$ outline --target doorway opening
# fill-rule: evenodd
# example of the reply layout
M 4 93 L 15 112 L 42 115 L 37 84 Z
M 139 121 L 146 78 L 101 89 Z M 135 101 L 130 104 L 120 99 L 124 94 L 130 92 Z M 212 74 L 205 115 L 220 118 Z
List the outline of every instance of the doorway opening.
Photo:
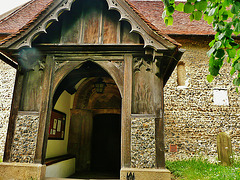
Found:
M 121 157 L 121 103 L 122 99 L 118 88 L 114 80 L 104 69 L 94 62 L 87 61 L 68 74 L 62 81 L 55 93 L 54 100 L 53 98 L 54 105 L 53 109 L 66 114 L 65 130 L 63 139 L 49 139 L 47 149 L 47 157 L 54 158 L 54 157 L 70 155 L 72 160 L 67 167 L 71 167 L 71 174 L 65 175 L 58 175 L 62 172 L 59 167 L 53 168 L 48 171 L 49 167 L 47 166 L 48 177 L 64 177 L 86 179 L 120 179 Z M 99 82 L 99 78 L 106 84 L 103 92 L 99 93 L 96 89 L 96 82 Z M 55 132 L 54 129 L 48 132 Z M 55 174 L 51 175 L 52 172 L 56 172 Z M 52 168 L 55 164 L 51 164 Z M 65 161 L 60 162 L 64 163 Z
M 118 174 L 120 169 L 120 156 L 121 148 L 120 150 L 121 138 L 121 119 L 120 114 L 99 114 L 93 117 L 93 123 L 92 145 L 91 150 L 91 170 L 93 171 L 112 172 L 116 174 Z

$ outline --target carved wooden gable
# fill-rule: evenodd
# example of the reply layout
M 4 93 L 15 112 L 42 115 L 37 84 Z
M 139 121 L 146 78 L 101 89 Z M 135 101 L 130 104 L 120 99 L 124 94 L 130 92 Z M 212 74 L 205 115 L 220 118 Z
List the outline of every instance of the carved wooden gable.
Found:
M 59 22 L 55 23 L 47 29 L 47 34 L 43 34 L 35 39 L 34 43 L 50 43 L 79 45 L 84 44 L 143 44 L 143 40 L 139 34 L 135 33 L 129 33 L 131 30 L 131 26 L 128 22 L 124 21 L 119 21 L 120 16 L 119 12 L 110 10 L 109 12 L 107 2 L 104 0 L 91 0 L 85 1 L 79 0 L 74 2 L 70 11 L 68 12 L 64 12 L 59 18 Z
M 150 47 L 156 50 L 173 50 L 181 46 L 177 42 L 162 33 L 148 21 L 126 0 L 55 0 L 47 8 L 40 13 L 20 30 L 16 33 L 5 39 L 1 44 L 1 48 L 7 48 L 10 50 L 16 50 L 25 47 L 30 47 L 34 44 L 45 43 L 52 43 L 61 45 L 70 44 L 74 45 L 95 44 L 101 45 L 104 44 L 141 44 L 145 47 Z

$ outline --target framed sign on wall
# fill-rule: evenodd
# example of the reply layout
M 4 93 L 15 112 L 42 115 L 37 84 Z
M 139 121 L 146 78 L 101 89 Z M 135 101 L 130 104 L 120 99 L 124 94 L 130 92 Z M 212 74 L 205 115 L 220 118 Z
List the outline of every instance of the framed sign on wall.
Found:
M 64 140 L 65 130 L 66 118 L 66 114 L 62 112 L 56 110 L 52 110 L 50 122 L 49 129 L 49 134 L 48 139 L 63 140 Z

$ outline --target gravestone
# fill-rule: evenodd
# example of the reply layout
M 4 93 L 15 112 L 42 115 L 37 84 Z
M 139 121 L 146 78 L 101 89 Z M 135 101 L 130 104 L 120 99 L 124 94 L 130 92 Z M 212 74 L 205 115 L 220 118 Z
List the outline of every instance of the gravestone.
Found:
M 221 164 L 225 166 L 227 166 L 231 165 L 232 159 L 232 148 L 231 139 L 229 135 L 225 132 L 222 132 L 217 135 L 217 147 L 218 159 L 220 163 Z

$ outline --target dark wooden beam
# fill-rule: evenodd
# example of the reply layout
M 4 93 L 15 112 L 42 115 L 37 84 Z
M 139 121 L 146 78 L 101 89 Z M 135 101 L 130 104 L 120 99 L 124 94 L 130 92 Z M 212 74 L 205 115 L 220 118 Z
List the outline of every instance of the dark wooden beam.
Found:
M 165 168 L 165 153 L 164 134 L 164 90 L 163 92 L 164 82 L 163 73 L 161 67 L 163 62 L 160 61 L 160 64 L 156 63 L 153 64 L 153 82 L 154 86 L 153 91 L 154 97 L 153 101 L 154 113 L 156 117 L 155 120 L 155 137 L 156 143 L 155 141 L 156 155 L 156 168 Z M 157 74 L 158 74 L 158 76 L 154 75 Z
M 15 82 L 13 97 L 12 102 L 11 109 L 8 126 L 7 136 L 5 146 L 3 161 L 6 162 L 10 162 L 11 160 L 11 149 L 13 141 L 15 128 L 16 122 L 17 117 L 20 103 L 22 89 L 23 75 L 22 76 L 18 70 L 17 72 Z
M 0 52 L 0 59 L 2 60 L 9 65 L 16 69 L 18 68 L 18 63 L 16 62 L 12 59 L 2 52 Z
M 130 168 L 131 166 L 131 114 L 132 94 L 132 85 L 133 57 L 130 55 L 125 55 L 124 60 L 124 86 L 122 104 L 122 132 L 121 157 L 121 167 Z
M 91 55 L 71 56 L 67 55 L 65 56 L 61 56 L 63 57 L 57 56 L 56 55 L 55 60 L 60 61 L 84 61 L 89 60 L 100 61 L 113 60 L 117 61 L 121 61 L 123 60 L 123 56 L 105 56 Z
M 170 56 L 167 56 L 165 55 L 166 58 L 169 59 L 166 63 L 168 63 L 167 69 L 166 67 L 163 77 L 164 79 L 164 87 L 165 85 L 166 84 L 168 80 L 175 68 L 178 62 L 181 58 L 183 54 L 186 51 L 183 49 L 179 49 L 181 50 L 177 51 Z
M 48 136 L 49 120 L 51 115 L 52 103 L 52 87 L 53 79 L 54 65 L 54 61 L 53 56 L 47 56 L 46 59 L 46 65 L 44 70 L 43 87 L 41 95 L 42 99 L 41 100 L 40 115 L 38 133 L 36 149 L 34 162 L 36 163 L 40 163 L 44 164 L 45 159 L 46 151 Z

